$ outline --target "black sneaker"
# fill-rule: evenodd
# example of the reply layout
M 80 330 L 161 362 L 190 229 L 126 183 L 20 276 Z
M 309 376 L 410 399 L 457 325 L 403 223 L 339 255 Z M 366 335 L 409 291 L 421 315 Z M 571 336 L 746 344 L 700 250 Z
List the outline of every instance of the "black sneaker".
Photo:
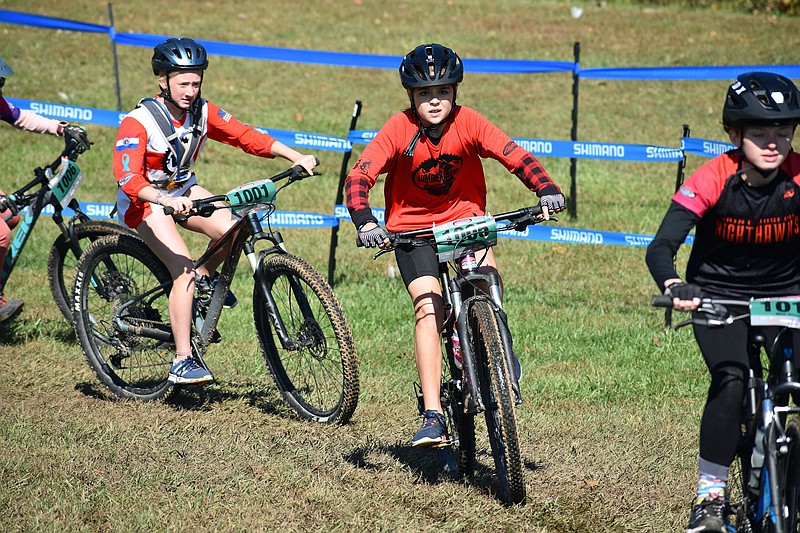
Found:
M 209 276 L 196 274 L 195 280 L 198 303 L 206 309 L 210 301 L 219 276 L 218 272 L 215 272 L 209 279 Z M 238 304 L 238 300 L 230 289 L 226 296 L 223 307 L 229 309 L 234 307 Z
M 440 445 L 446 440 L 446 421 L 444 415 L 434 410 L 426 410 L 423 414 L 423 421 L 421 429 L 415 434 L 412 440 L 412 446 L 433 446 Z
M 717 498 L 707 498 L 695 503 L 691 512 L 687 533 L 711 532 L 716 533 L 727 533 L 723 519 L 724 513 L 724 500 Z

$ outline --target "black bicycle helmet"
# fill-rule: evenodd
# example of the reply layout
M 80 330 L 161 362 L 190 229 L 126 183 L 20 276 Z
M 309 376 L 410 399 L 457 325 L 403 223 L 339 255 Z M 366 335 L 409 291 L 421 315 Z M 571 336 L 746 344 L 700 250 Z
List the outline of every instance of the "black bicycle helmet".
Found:
M 439 44 L 432 43 L 420 45 L 404 56 L 399 71 L 402 84 L 404 88 L 409 89 L 428 87 L 460 83 L 463 79 L 463 65 L 459 56 L 451 49 Z
M 751 72 L 740 75 L 737 79 L 728 89 L 723 110 L 723 124 L 726 128 L 741 129 L 747 126 L 772 126 L 794 124 L 800 123 L 800 92 L 793 82 L 787 78 L 780 75 L 766 72 Z
M 204 47 L 192 39 L 188 38 L 170 38 L 155 47 L 151 63 L 155 75 L 177 71 L 194 70 L 206 70 L 208 66 L 208 60 L 206 51 Z

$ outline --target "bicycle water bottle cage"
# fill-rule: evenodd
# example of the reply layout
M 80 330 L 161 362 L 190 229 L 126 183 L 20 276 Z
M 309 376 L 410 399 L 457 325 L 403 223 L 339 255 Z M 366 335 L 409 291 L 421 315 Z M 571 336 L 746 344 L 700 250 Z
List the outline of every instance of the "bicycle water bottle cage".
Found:
M 274 183 L 270 179 L 265 179 L 244 184 L 237 187 L 226 193 L 227 198 L 230 205 L 233 210 L 242 215 L 254 210 L 262 210 L 267 209 L 274 199 L 277 191 Z
M 484 250 L 497 244 L 497 225 L 495 219 L 490 216 L 477 216 L 457 220 L 438 226 L 434 224 L 433 230 L 438 256 L 440 262 L 448 262 L 472 252 Z

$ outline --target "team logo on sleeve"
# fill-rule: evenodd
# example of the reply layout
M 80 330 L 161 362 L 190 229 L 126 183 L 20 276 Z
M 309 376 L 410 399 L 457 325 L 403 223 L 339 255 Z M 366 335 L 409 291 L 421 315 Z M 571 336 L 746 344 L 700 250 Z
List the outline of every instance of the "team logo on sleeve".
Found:
M 463 163 L 462 157 L 444 154 L 437 159 L 429 159 L 423 162 L 412 174 L 412 182 L 419 188 L 434 196 L 444 196 L 448 194 Z
M 688 188 L 685 185 L 680 187 L 680 190 L 681 194 L 689 198 L 694 198 L 696 197 L 696 193 Z
M 505 156 L 507 156 L 517 148 L 518 146 L 514 141 L 510 141 L 510 142 L 506 144 L 503 150 L 504 157 Z
M 117 141 L 115 147 L 116 151 L 121 151 L 129 149 L 137 149 L 139 146 L 139 141 L 138 137 L 126 137 Z

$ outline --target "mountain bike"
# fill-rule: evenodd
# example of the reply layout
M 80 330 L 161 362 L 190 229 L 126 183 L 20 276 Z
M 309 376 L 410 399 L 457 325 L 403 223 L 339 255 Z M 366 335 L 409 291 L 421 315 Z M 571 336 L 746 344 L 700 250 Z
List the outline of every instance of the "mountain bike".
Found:
M 740 439 L 726 486 L 726 525 L 730 531 L 746 533 L 755 532 L 773 532 L 777 533 L 800 532 L 800 419 L 796 416 L 800 411 L 796 403 L 800 396 L 800 385 L 794 364 L 793 336 L 800 327 L 800 296 L 744 300 L 704 298 L 700 307 L 691 318 L 675 325 L 675 329 L 691 324 L 709 327 L 724 327 L 738 320 L 747 320 L 752 327 L 748 343 L 750 368 L 742 410 Z M 661 307 L 672 307 L 672 296 L 654 296 L 652 304 Z M 769 343 L 764 327 L 775 328 L 774 342 Z M 790 395 L 796 404 L 790 406 Z M 762 364 L 762 351 L 767 364 Z
M 270 178 L 241 185 L 225 194 L 194 201 L 190 216 L 207 216 L 219 209 L 231 209 L 237 219 L 229 231 L 194 263 L 198 268 L 223 247 L 230 246 L 209 300 L 204 303 L 195 296 L 191 338 L 193 354 L 205 367 L 204 356 L 209 345 L 220 340 L 217 325 L 242 253 L 252 269 L 254 282 L 253 303 L 254 322 L 263 357 L 272 379 L 286 400 L 302 418 L 321 422 L 348 422 L 356 407 L 359 391 L 358 359 L 350 328 L 337 298 L 323 277 L 307 261 L 288 253 L 283 237 L 268 226 L 277 193 L 287 186 L 308 176 L 299 165 Z M 175 349 L 169 319 L 167 302 L 172 283 L 167 269 L 143 241 L 123 234 L 100 238 L 86 250 L 78 263 L 74 294 L 74 310 L 77 334 L 87 361 L 103 385 L 120 398 L 148 401 L 163 400 L 181 387 L 168 382 L 168 375 Z M 267 376 L 262 364 L 257 371 L 259 378 Z M 274 183 L 283 179 L 289 180 L 279 190 Z M 266 249 L 256 250 L 256 245 L 268 243 Z
M 34 171 L 35 178 L 14 193 L 0 197 L 0 209 L 10 209 L 15 215 L 27 209 L 26 215 L 20 222 L 16 230 L 0 274 L 0 292 L 1 294 L 39 218 L 48 207 L 53 209 L 52 219 L 61 232 L 54 242 L 49 254 L 47 271 L 50 288 L 58 308 L 66 319 L 72 322 L 71 289 L 74 279 L 74 269 L 84 248 L 101 236 L 111 234 L 135 235 L 134 231 L 113 222 L 92 220 L 83 212 L 74 196 L 84 177 L 83 173 L 76 162 L 80 154 L 84 151 L 83 147 L 72 144 L 66 146 L 59 157 L 44 167 L 37 167 Z M 65 220 L 64 211 L 67 207 L 75 212 L 71 218 Z
M 525 503 L 526 493 L 515 409 L 522 401 L 508 320 L 503 308 L 499 274 L 493 269 L 483 269 L 475 254 L 496 245 L 498 231 L 524 231 L 529 226 L 543 221 L 541 207 L 533 206 L 494 216 L 477 216 L 407 232 L 389 233 L 391 247 L 376 252 L 375 259 L 399 246 L 430 246 L 436 251 L 439 261 L 439 278 L 445 310 L 445 316 L 441 334 L 443 345 L 443 373 L 441 385 L 441 402 L 447 422 L 448 433 L 444 442 L 437 446 L 445 472 L 454 477 L 473 478 L 476 458 L 475 416 L 483 411 L 500 489 L 500 499 L 507 505 Z M 418 407 L 422 405 L 421 393 L 418 389 Z

